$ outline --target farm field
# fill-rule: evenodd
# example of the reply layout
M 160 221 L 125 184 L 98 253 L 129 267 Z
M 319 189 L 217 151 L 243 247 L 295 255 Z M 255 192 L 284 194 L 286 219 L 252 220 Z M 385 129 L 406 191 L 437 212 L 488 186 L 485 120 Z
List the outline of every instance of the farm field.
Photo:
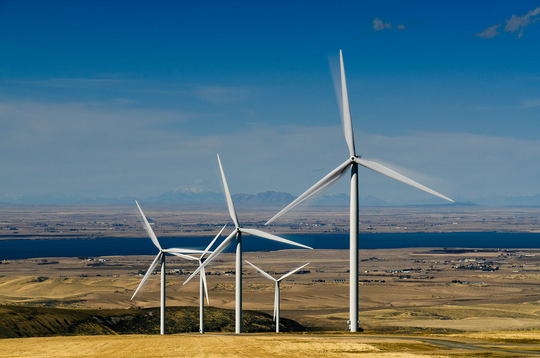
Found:
M 536 269 L 540 254 L 540 250 L 465 250 L 457 252 L 426 248 L 362 250 L 360 258 L 360 326 L 367 332 L 413 332 L 450 333 L 515 329 L 540 329 L 540 287 L 538 283 L 539 274 Z M 140 274 L 149 266 L 153 256 L 119 256 L 94 258 L 57 258 L 16 260 L 0 265 L 0 304 L 45 307 L 101 309 L 131 309 L 159 307 L 159 278 L 155 276 L 135 300 L 130 299 L 141 278 Z M 281 305 L 282 317 L 294 320 L 310 331 L 346 331 L 348 312 L 348 255 L 346 250 L 285 250 L 281 251 L 244 253 L 244 258 L 276 275 L 310 261 L 302 274 L 295 274 L 282 284 Z M 182 285 L 196 264 L 172 257 L 168 262 L 167 289 L 167 306 L 198 307 L 199 293 L 198 279 Z M 217 308 L 234 309 L 234 253 L 224 253 L 208 270 L 210 305 Z M 245 264 L 243 273 L 244 291 L 244 309 L 273 314 L 273 284 Z
M 81 238 L 121 237 L 147 237 L 139 222 L 139 218 L 135 204 L 129 206 L 121 205 L 0 205 L 0 239 Z M 539 232 L 540 208 L 534 207 L 430 206 L 426 207 L 375 207 L 361 208 L 361 220 L 359 228 L 361 233 L 456 232 L 505 232 L 522 233 Z M 349 229 L 349 206 L 321 205 L 308 206 L 300 213 L 296 211 L 289 212 L 286 217 L 268 226 L 263 224 L 282 208 L 282 206 L 270 206 L 266 207 L 237 204 L 243 225 L 254 227 L 265 227 L 280 234 L 326 234 L 347 233 Z M 224 203 L 208 205 L 143 205 L 143 209 L 147 217 L 152 218 L 155 224 L 153 228 L 158 237 L 181 237 L 213 235 L 230 219 Z
M 500 332 L 481 339 L 477 337 L 403 336 L 378 336 L 358 334 L 280 334 L 245 334 L 241 335 L 227 334 L 207 334 L 203 336 L 192 334 L 161 336 L 138 335 L 122 336 L 90 336 L 8 339 L 0 341 L 2 345 L 0 357 L 74 357 L 101 357 L 105 356 L 126 357 L 236 357 L 285 357 L 298 356 L 321 357 L 396 357 L 400 358 L 419 357 L 515 357 L 538 356 L 538 331 L 524 334 Z M 535 335 L 535 339 L 530 338 Z
M 209 330 L 203 338 L 194 333 L 176 333 L 166 337 L 132 334 L 137 332 L 99 327 L 80 329 L 66 334 L 93 334 L 89 336 L 41 337 L 2 339 L 0 356 L 68 356 L 100 357 L 112 349 L 115 356 L 145 357 L 155 345 L 163 348 L 153 356 L 203 356 L 222 355 L 290 356 L 292 351 L 306 356 L 453 357 L 472 356 L 536 356 L 540 329 L 540 249 L 471 249 L 417 248 L 360 250 L 360 334 L 347 334 L 349 283 L 348 250 L 288 250 L 244 253 L 243 258 L 277 276 L 310 261 L 303 272 L 291 276 L 281 286 L 281 317 L 298 323 L 308 331 L 303 334 L 284 333 L 280 335 L 253 333 L 237 336 L 219 330 Z M 15 307 L 47 309 L 79 309 L 87 316 L 119 316 L 129 313 L 134 315 L 159 306 L 159 276 L 152 277 L 141 293 L 134 300 L 130 299 L 154 255 L 137 256 L 49 257 L 2 261 L 0 265 L 0 315 Z M 194 310 L 199 304 L 199 280 L 182 285 L 198 264 L 174 257 L 167 257 L 167 306 L 173 312 Z M 207 268 L 211 310 L 234 310 L 234 254 L 229 252 L 222 255 Z M 243 269 L 244 309 L 272 315 L 274 285 L 246 264 Z M 371 224 L 376 231 L 395 230 L 400 221 L 397 210 L 395 217 L 377 216 Z M 91 223 L 121 231 L 106 212 L 101 223 L 97 218 Z M 535 218 L 516 213 L 507 214 L 508 225 Z M 159 236 L 173 232 L 175 225 L 155 225 Z M 143 236 L 141 228 L 133 227 L 119 234 L 129 237 L 133 231 Z M 341 214 L 329 212 L 329 216 L 336 215 L 336 225 L 331 228 L 340 231 Z M 171 212 L 154 211 L 153 215 L 164 218 Z M 215 232 L 220 226 L 208 223 L 209 234 Z M 73 211 L 57 212 L 53 215 L 73 216 Z M 313 216 L 312 230 L 321 230 Z M 259 213 L 251 219 L 256 227 Z M 70 314 L 66 311 L 51 320 Z M 271 326 L 271 317 L 263 319 Z M 14 209 L 14 217 L 22 213 Z M 158 331 L 151 327 L 144 332 Z M 14 334 L 2 337 L 23 337 Z M 438 212 L 441 221 L 446 216 Z M 467 208 L 469 215 L 474 208 Z M 456 222 L 456 217 L 447 219 Z

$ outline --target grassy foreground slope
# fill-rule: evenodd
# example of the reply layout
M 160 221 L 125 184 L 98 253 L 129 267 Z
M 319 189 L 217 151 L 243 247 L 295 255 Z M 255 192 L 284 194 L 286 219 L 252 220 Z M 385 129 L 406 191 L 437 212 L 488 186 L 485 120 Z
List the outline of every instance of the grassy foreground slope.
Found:
M 360 334 L 287 334 L 265 333 L 250 334 L 212 333 L 203 335 L 193 334 L 161 335 L 84 336 L 10 339 L 0 339 L 0 357 L 127 357 L 131 358 L 164 357 L 296 357 L 385 357 L 390 358 L 435 357 L 439 358 L 486 357 L 538 357 L 540 353 L 538 346 L 533 344 L 514 343 L 507 340 L 503 343 L 497 342 L 496 335 L 488 341 L 461 337 L 448 338 L 435 336 L 375 336 Z
M 129 334 L 159 334 L 159 308 L 119 310 L 69 309 L 38 307 L 12 306 L 0 306 L 0 338 L 37 337 L 60 335 L 94 335 Z M 192 307 L 168 307 L 166 323 L 167 327 L 167 333 L 176 333 L 199 332 L 199 309 Z M 234 332 L 234 311 L 209 307 L 205 311 L 205 330 L 209 332 Z M 243 326 L 245 332 L 270 332 L 275 331 L 275 323 L 270 315 L 254 311 L 243 311 Z M 298 332 L 305 331 L 304 327 L 294 321 L 282 318 L 280 327 L 283 332 Z
M 336 338 L 316 336 L 303 336 L 273 335 L 263 336 L 224 334 L 208 334 L 204 335 L 192 334 L 188 335 L 147 336 L 139 335 L 113 336 L 88 336 L 12 339 L 1 340 L 0 357 L 86 357 L 127 357 L 132 358 L 145 357 L 299 357 L 355 357 L 374 354 L 378 357 L 391 357 L 395 358 L 424 357 L 424 355 L 411 354 L 411 349 L 418 351 L 432 351 L 435 347 L 420 344 L 394 345 L 390 347 L 386 345 L 379 347 L 345 337 Z

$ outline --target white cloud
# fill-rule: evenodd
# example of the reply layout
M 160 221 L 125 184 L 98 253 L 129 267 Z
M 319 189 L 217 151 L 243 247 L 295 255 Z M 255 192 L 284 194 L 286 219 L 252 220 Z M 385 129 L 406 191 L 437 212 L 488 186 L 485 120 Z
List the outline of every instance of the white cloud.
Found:
M 81 190 L 90 192 L 95 191 L 97 187 L 121 189 L 129 187 L 129 178 L 133 172 L 141 170 L 141 166 L 148 168 L 153 168 L 164 159 L 155 159 L 164 146 L 170 145 L 169 138 L 175 131 L 161 129 L 171 123 L 181 123 L 192 119 L 191 115 L 174 111 L 122 108 L 113 108 L 104 105 L 94 106 L 77 103 L 51 104 L 27 101 L 0 102 L 0 124 L 3 129 L 0 133 L 0 150 L 7 155 L 0 157 L 0 165 L 11 168 L 9 174 L 4 176 L 0 181 L 3 192 L 22 192 L 63 191 L 70 193 Z M 119 181 L 123 171 L 126 175 Z M 160 143 L 154 149 L 153 143 Z
M 501 24 L 496 24 L 498 25 L 494 25 L 479 33 L 474 36 L 477 36 L 483 38 L 492 38 L 500 34 L 501 33 L 496 30 L 500 27 L 501 27 Z
M 77 103 L 49 104 L 25 101 L 0 103 L 0 152 L 0 166 L 4 169 L 0 181 L 0 194 L 13 194 L 58 192 L 68 194 L 115 196 L 144 196 L 158 195 L 177 187 L 203 186 L 212 190 L 221 190 L 216 153 L 220 154 L 233 192 L 255 193 L 272 189 L 299 194 L 345 160 L 348 154 L 341 127 L 337 125 L 330 127 L 258 125 L 245 125 L 227 133 L 197 134 L 184 130 L 183 122 L 194 120 L 192 115 L 175 111 L 97 107 Z M 514 194 L 539 192 L 537 180 L 540 175 L 540 141 L 536 141 L 461 133 L 413 133 L 403 136 L 389 136 L 356 131 L 357 149 L 366 159 L 376 159 L 449 196 L 477 193 L 499 193 Z M 362 169 L 361 182 L 364 194 L 395 201 L 426 197 L 423 193 Z M 348 192 L 345 180 L 331 189 L 336 192 Z M 172 121 L 179 124 L 174 131 L 165 126 Z
M 524 16 L 520 16 L 512 15 L 511 19 L 507 20 L 507 24 L 506 25 L 504 31 L 513 33 L 519 30 L 518 37 L 519 39 L 523 34 L 524 28 L 540 19 L 533 17 L 540 15 L 540 6 L 535 9 L 530 11 Z
M 509 20 L 506 20 L 506 25 L 503 32 L 509 32 L 513 34 L 514 32 L 518 31 L 517 37 L 520 38 L 523 36 L 524 28 L 532 24 L 540 19 L 539 14 L 540 16 L 540 6 L 535 9 L 530 11 L 526 15 L 520 16 L 516 16 L 514 13 Z M 492 26 L 481 32 L 475 35 L 479 37 L 489 39 L 495 37 L 501 33 L 496 30 L 502 25 L 498 24 Z
M 402 25 L 398 25 L 394 27 L 393 27 L 391 23 L 385 23 L 377 17 L 373 21 L 373 29 L 376 31 L 378 31 L 386 29 L 390 29 L 394 28 L 400 30 L 404 30 L 406 26 Z
M 376 31 L 378 31 L 386 29 L 391 29 L 392 27 L 393 26 L 389 23 L 383 23 L 378 17 L 373 20 L 373 29 Z

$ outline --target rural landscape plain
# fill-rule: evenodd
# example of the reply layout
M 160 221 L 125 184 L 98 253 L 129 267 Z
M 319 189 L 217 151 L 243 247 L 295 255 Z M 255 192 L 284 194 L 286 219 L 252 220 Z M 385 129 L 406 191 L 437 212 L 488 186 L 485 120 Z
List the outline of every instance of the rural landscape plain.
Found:
M 69 341 L 74 342 L 64 354 L 68 357 L 76 351 L 85 356 L 100 356 L 105 352 L 85 345 L 116 347 L 119 356 L 144 356 L 153 344 L 181 345 L 184 356 L 202 356 L 218 354 L 220 349 L 228 349 L 228 356 L 239 355 L 238 345 L 242 345 L 242 352 L 256 351 L 258 356 L 286 356 L 301 344 L 305 344 L 305 354 L 313 356 L 352 356 L 360 354 L 383 356 L 474 356 L 480 352 L 494 356 L 538 354 L 540 326 L 540 249 L 414 247 L 360 250 L 360 327 L 364 331 L 356 335 L 348 334 L 348 250 L 289 250 L 245 252 L 243 258 L 276 275 L 310 261 L 303 271 L 288 278 L 281 286 L 281 318 L 296 322 L 303 327 L 300 336 L 284 332 L 284 342 L 258 350 L 260 343 L 274 340 L 271 333 L 247 333 L 245 337 L 236 337 L 230 333 L 207 330 L 206 337 L 197 337 L 196 331 L 160 338 L 146 336 L 135 342 L 133 336 L 52 338 L 25 338 L 27 349 L 23 355 L 44 356 Z M 119 317 L 126 313 L 159 307 L 159 275 L 155 275 L 135 299 L 130 299 L 142 276 L 154 257 L 150 251 L 149 255 L 123 256 L 38 257 L 27 259 L 4 260 L 0 266 L 0 310 L 2 317 L 2 356 L 14 356 L 21 338 L 13 340 L 5 338 L 53 334 L 63 326 L 54 321 L 66 319 L 57 309 L 88 310 Z M 98 244 L 109 237 L 122 236 L 128 245 L 131 238 L 145 238 L 146 234 L 131 206 L 67 206 L 3 206 L 0 239 L 23 240 L 30 247 L 37 240 L 71 235 L 73 240 L 90 238 Z M 535 232 L 534 222 L 540 217 L 539 208 L 484 208 L 473 206 L 390 208 L 364 208 L 360 239 L 370 238 L 371 232 L 390 233 L 400 229 L 430 233 L 459 228 L 465 232 L 491 230 L 495 224 L 500 232 Z M 178 206 L 149 205 L 146 212 L 158 237 L 206 237 L 208 242 L 228 219 L 217 207 L 207 206 L 197 212 Z M 167 268 L 167 307 L 191 307 L 198 312 L 199 288 L 198 280 L 182 285 L 198 263 L 170 256 Z M 234 307 L 234 253 L 225 252 L 207 270 L 210 307 L 233 311 Z M 243 309 L 272 315 L 274 285 L 246 264 L 243 270 L 244 300 Z M 347 213 L 343 208 L 326 206 L 304 213 L 303 230 L 323 233 L 340 231 Z M 263 226 L 266 211 L 240 206 L 249 214 L 241 219 L 255 227 Z M 19 312 L 23 307 L 53 310 L 32 312 L 33 322 L 17 322 L 17 317 L 28 317 L 29 313 Z M 205 338 L 225 344 L 227 348 L 212 344 L 203 349 L 195 342 Z M 281 235 L 294 232 L 295 226 L 270 226 Z M 104 331 L 103 327 L 90 332 L 116 334 L 113 330 Z M 71 325 L 79 318 L 66 318 Z M 162 356 L 170 356 L 172 352 L 166 349 Z M 320 228 L 320 221 L 332 223 Z M 89 319 L 99 327 L 99 319 Z

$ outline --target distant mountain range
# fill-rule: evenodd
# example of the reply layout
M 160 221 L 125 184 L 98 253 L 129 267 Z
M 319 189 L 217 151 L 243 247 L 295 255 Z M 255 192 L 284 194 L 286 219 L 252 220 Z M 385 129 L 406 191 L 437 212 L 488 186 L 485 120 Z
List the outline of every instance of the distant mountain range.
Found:
M 26 195 L 18 197 L 0 197 L 0 204 L 110 204 L 114 205 L 133 204 L 135 200 L 139 200 L 147 204 L 206 204 L 221 203 L 225 202 L 224 193 L 194 188 L 178 188 L 155 197 L 141 198 L 132 197 L 112 198 L 94 198 L 49 194 L 51 195 Z M 296 197 L 289 193 L 274 191 L 268 191 L 255 194 L 232 194 L 234 202 L 238 204 L 259 205 L 271 204 L 286 205 L 293 201 Z M 346 194 L 325 194 L 314 201 L 314 203 L 332 205 L 349 205 L 349 196 Z M 386 202 L 372 197 L 368 197 L 367 202 L 377 206 L 388 205 Z
M 178 188 L 154 197 L 143 198 L 129 197 L 114 198 L 104 197 L 87 197 L 52 194 L 46 195 L 0 196 L 0 204 L 95 204 L 132 205 L 136 199 L 147 204 L 205 204 L 224 203 L 224 193 L 196 188 Z M 540 194 L 533 195 L 493 195 L 466 197 L 455 197 L 456 205 L 515 206 L 540 206 Z M 268 191 L 255 194 L 233 194 L 234 203 L 250 205 L 287 205 L 297 197 L 289 193 L 274 191 Z M 309 201 L 313 204 L 318 204 L 344 206 L 349 206 L 349 195 L 345 193 L 327 193 Z M 407 203 L 391 203 L 372 196 L 360 196 L 360 206 L 378 207 L 412 205 Z M 444 205 L 438 200 L 426 200 L 411 204 L 418 205 Z
M 540 194 L 533 194 L 529 195 L 485 195 L 467 198 L 463 196 L 463 201 L 473 201 L 479 205 L 492 206 L 540 206 Z
M 220 202 L 224 200 L 224 195 L 218 192 L 206 190 L 202 190 L 198 188 L 177 188 L 159 196 L 151 198 L 146 198 L 144 201 L 148 203 L 171 204 L 190 204 L 199 203 L 203 204 Z

